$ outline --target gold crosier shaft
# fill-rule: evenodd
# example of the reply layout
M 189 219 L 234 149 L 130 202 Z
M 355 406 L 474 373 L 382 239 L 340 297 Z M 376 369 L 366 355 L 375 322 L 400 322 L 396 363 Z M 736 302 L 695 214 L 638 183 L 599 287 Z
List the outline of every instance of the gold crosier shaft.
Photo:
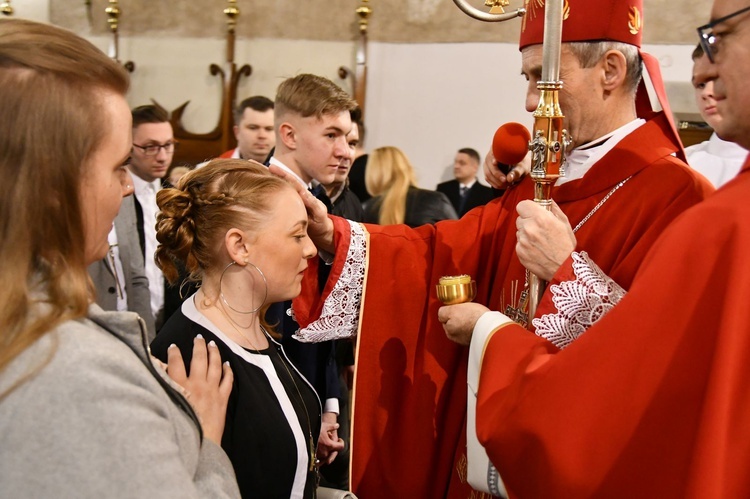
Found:
M 536 84 L 541 93 L 538 106 L 533 115 L 535 120 L 532 138 L 529 145 L 532 155 L 531 176 L 535 184 L 534 201 L 550 211 L 552 203 L 551 189 L 558 178 L 565 175 L 564 167 L 566 150 L 571 141 L 568 132 L 563 127 L 563 114 L 559 105 L 558 95 L 564 84 L 559 79 L 559 74 L 561 47 L 561 38 L 564 0 L 545 0 L 545 18 L 543 48 L 542 79 Z M 530 272 L 529 283 L 528 327 L 532 328 L 531 323 L 547 284 L 544 280 Z

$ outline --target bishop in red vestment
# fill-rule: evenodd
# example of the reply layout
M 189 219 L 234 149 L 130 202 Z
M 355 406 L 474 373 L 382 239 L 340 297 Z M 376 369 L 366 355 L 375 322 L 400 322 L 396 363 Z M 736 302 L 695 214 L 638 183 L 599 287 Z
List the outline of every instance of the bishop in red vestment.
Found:
M 406 498 L 481 497 L 466 484 L 465 425 L 467 349 L 448 341 L 436 314 L 440 306 L 434 289 L 441 275 L 469 274 L 478 282 L 476 302 L 511 314 L 522 322 L 527 307 L 522 298 L 527 273 L 516 255 L 516 204 L 533 196 L 533 184 L 528 178 L 506 192 L 504 197 L 469 212 L 460 221 L 448 221 L 413 229 L 403 226 L 382 227 L 357 224 L 333 217 L 335 232 L 335 256 L 328 281 L 321 296 L 316 280 L 317 270 L 312 264 L 294 307 L 304 340 L 315 341 L 358 332 L 352 432 L 352 490 L 361 498 L 401 497 Z M 581 177 L 554 187 L 553 197 L 576 230 L 577 248 L 585 250 L 604 271 L 627 289 L 653 242 L 680 213 L 702 200 L 711 188 L 705 180 L 692 172 L 679 158 L 683 150 L 665 113 L 650 113 L 636 120 L 633 93 L 625 94 L 622 73 L 617 86 L 604 89 L 605 61 L 619 65 L 620 56 L 607 51 L 593 84 L 602 90 L 597 95 L 579 81 L 593 70 L 580 68 L 573 55 L 564 48 L 560 75 L 580 78 L 561 98 L 561 105 L 575 110 L 568 124 L 576 144 Z M 541 30 L 538 35 L 522 38 L 524 53 L 524 73 L 533 81 L 541 64 Z M 601 0 L 570 0 L 570 24 L 562 29 L 580 41 L 579 31 L 592 23 L 575 12 L 594 12 L 585 3 L 602 4 Z M 640 35 L 627 30 L 628 6 L 617 11 L 622 24 L 611 38 L 639 46 Z M 622 98 L 614 107 L 613 94 Z M 612 128 L 612 116 L 620 121 Z M 609 0 L 623 7 L 622 0 Z M 536 101 L 526 105 L 535 109 Z
M 468 324 L 473 331 L 472 348 L 481 358 L 476 419 L 477 434 L 512 497 L 609 497 L 709 498 L 750 497 L 750 479 L 746 469 L 750 458 L 750 313 L 750 265 L 746 254 L 750 245 L 750 218 L 745 207 L 750 193 L 750 158 L 736 178 L 703 202 L 678 217 L 654 244 L 624 298 L 606 315 L 562 349 L 520 327 L 496 311 L 482 314 L 478 304 L 465 304 L 442 308 L 440 315 L 450 336 L 461 339 Z M 709 31 L 722 35 L 703 39 L 704 50 L 714 58 L 710 76 L 718 90 L 718 109 L 723 118 L 716 129 L 720 137 L 746 147 L 750 144 L 750 103 L 744 86 L 750 75 L 750 7 L 742 0 L 715 0 Z M 570 262 L 558 271 L 556 287 L 577 286 L 586 256 L 574 253 Z M 550 316 L 563 314 L 575 304 L 597 299 L 596 293 L 569 295 Z

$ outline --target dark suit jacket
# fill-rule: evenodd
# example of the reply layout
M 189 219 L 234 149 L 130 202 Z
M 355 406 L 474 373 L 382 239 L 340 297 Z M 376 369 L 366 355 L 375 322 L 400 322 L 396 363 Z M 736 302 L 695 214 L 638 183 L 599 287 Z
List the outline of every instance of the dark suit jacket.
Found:
M 338 216 L 354 221 L 364 221 L 364 213 L 361 202 L 357 195 L 347 186 L 335 201 L 332 202 L 332 208 L 331 213 Z
M 368 155 L 364 154 L 354 160 L 348 176 L 349 180 L 349 188 L 359 199 L 363 203 L 370 199 L 372 197 L 366 189 L 365 180 L 365 172 L 368 159 Z
M 460 217 L 475 207 L 483 205 L 502 194 L 502 192 L 494 190 L 481 184 L 477 180 L 468 192 L 464 205 L 461 206 L 460 184 L 456 179 L 438 184 L 437 191 L 445 194 L 449 199 Z
M 128 310 L 138 313 L 144 319 L 149 335 L 149 340 L 153 340 L 155 333 L 154 320 L 151 310 L 148 280 L 145 274 L 143 257 L 139 242 L 133 195 L 124 198 L 118 215 L 115 219 L 114 224 L 117 235 L 119 256 L 122 264 L 124 276 L 124 286 L 127 294 Z M 97 296 L 97 303 L 105 310 L 113 311 L 117 309 L 117 292 L 114 274 L 107 258 L 90 265 L 88 270 L 96 288 Z

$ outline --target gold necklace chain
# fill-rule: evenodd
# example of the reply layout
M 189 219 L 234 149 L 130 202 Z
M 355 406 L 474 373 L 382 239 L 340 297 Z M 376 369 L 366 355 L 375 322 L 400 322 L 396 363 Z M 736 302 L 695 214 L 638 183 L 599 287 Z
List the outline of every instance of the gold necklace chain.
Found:
M 617 184 L 588 214 L 581 220 L 573 230 L 575 234 L 590 218 L 594 213 L 596 213 L 601 206 L 621 187 L 632 178 L 632 175 Z
M 308 426 L 309 445 L 310 461 L 309 472 L 316 471 L 315 465 L 316 463 L 316 451 L 312 431 L 312 425 L 308 409 L 300 390 L 286 362 L 278 349 L 276 349 L 280 361 L 287 373 L 294 386 L 305 413 Z M 262 326 L 263 333 L 268 334 Z M 317 473 L 316 478 L 317 480 Z
M 239 335 L 241 337 L 248 341 L 251 347 L 260 355 L 260 351 L 250 339 L 249 337 L 242 333 L 238 327 L 240 325 L 235 323 L 235 322 L 223 308 L 224 307 L 217 307 L 220 311 L 228 321 L 229 323 L 235 330 Z M 261 330 L 265 333 L 265 331 L 261 326 Z

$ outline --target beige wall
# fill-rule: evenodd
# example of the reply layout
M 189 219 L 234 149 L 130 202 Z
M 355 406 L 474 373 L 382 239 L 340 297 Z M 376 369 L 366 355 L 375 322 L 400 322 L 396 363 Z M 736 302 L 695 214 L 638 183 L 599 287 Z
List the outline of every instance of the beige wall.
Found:
M 461 14 L 451 0 L 369 0 L 373 13 L 370 31 L 370 40 L 393 43 L 514 42 L 518 39 L 519 23 L 488 24 L 474 21 Z M 238 37 L 305 40 L 350 41 L 356 34 L 355 11 L 361 0 L 236 0 L 241 13 L 237 27 Z M 119 0 L 122 16 L 122 32 L 124 36 L 149 36 L 215 38 L 223 36 L 226 17 L 221 13 L 227 2 L 219 0 Z M 709 16 L 710 0 L 644 0 L 645 42 L 650 43 L 680 43 L 694 36 L 694 28 Z M 92 24 L 87 21 L 85 2 L 80 0 L 48 0 L 52 22 L 88 35 L 106 34 L 106 0 L 90 0 Z M 530 0 L 511 0 L 510 9 L 516 9 Z M 485 9 L 482 0 L 469 0 L 471 4 Z M 21 5 L 24 0 L 14 0 Z
M 371 26 L 367 108 L 368 148 L 394 144 L 404 149 L 417 167 L 421 185 L 430 187 L 451 176 L 448 169 L 455 151 L 461 147 L 474 147 L 484 154 L 497 127 L 506 121 L 532 122 L 524 109 L 525 80 L 520 76 L 520 58 L 516 47 L 517 21 L 493 26 L 468 19 L 448 0 L 370 0 L 374 13 Z M 188 129 L 199 134 L 215 127 L 221 95 L 220 80 L 207 71 L 211 63 L 222 64 L 225 55 L 223 1 L 119 0 L 123 12 L 119 58 L 136 63 L 129 100 L 133 106 L 156 100 L 170 111 L 189 99 L 184 121 Z M 239 85 L 240 98 L 260 93 L 272 97 L 280 80 L 304 71 L 324 75 L 350 91 L 349 82 L 338 79 L 338 66 L 354 67 L 354 8 L 360 3 L 355 0 L 242 0 L 235 62 L 253 66 L 253 74 Z M 689 81 L 691 67 L 690 54 L 697 39 L 694 28 L 708 18 L 710 2 L 703 0 L 646 0 L 646 50 L 659 57 L 672 104 L 675 111 L 695 112 Z M 93 25 L 89 26 L 83 1 L 61 0 L 14 0 L 17 16 L 52 22 L 74 29 L 106 51 L 112 40 L 106 29 L 105 0 L 92 0 Z

